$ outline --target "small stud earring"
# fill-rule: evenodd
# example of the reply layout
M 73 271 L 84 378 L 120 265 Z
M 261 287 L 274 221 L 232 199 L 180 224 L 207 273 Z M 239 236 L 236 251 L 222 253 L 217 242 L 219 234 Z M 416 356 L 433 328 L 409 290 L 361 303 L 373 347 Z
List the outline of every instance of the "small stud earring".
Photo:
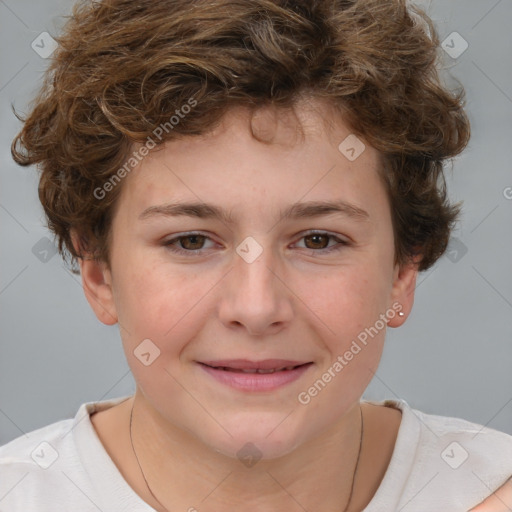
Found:
M 404 317 L 405 315 L 406 314 L 402 311 L 398 312 L 398 314 L 400 317 Z

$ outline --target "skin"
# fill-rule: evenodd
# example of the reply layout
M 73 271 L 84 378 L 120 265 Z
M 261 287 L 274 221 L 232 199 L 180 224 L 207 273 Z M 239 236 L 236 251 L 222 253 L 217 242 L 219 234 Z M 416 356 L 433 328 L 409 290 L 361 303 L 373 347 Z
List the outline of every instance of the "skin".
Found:
M 471 509 L 470 512 L 510 512 L 512 509 L 512 478 L 511 478 L 489 497 L 476 507 Z
M 306 137 L 300 138 L 294 118 L 281 112 L 278 121 L 271 109 L 262 110 L 253 121 L 256 132 L 274 141 L 265 145 L 251 136 L 248 111 L 233 108 L 214 131 L 203 136 L 186 137 L 172 141 L 150 155 L 126 178 L 112 224 L 111 266 L 91 259 L 80 260 L 85 295 L 99 320 L 108 325 L 119 323 L 124 350 L 138 388 L 133 398 L 91 418 L 99 436 L 128 483 L 155 509 L 163 510 L 148 493 L 131 450 L 128 429 L 130 408 L 134 405 L 133 430 L 134 446 L 150 487 L 167 509 L 214 511 L 237 509 L 245 511 L 310 510 L 321 512 L 345 509 L 359 450 L 360 422 L 359 402 L 380 361 L 386 329 L 382 329 L 306 406 L 298 402 L 298 394 L 308 389 L 347 350 L 360 333 L 398 302 L 406 315 L 389 320 L 388 327 L 400 327 L 412 308 L 417 271 L 415 263 L 399 267 L 394 263 L 394 241 L 388 197 L 378 173 L 379 154 L 367 144 L 363 153 L 352 163 L 337 148 L 352 131 L 319 100 L 303 101 L 295 108 Z M 224 358 L 264 359 L 281 358 L 314 363 L 300 379 L 272 392 L 249 393 L 229 388 L 208 376 L 196 361 Z M 375 493 L 389 463 L 401 417 L 398 410 L 364 404 L 365 434 L 351 510 L 361 510 Z M 214 219 L 157 216 L 140 221 L 139 213 L 151 206 L 186 200 L 213 203 L 232 212 L 233 225 Z M 342 214 L 279 221 L 279 211 L 296 202 L 340 199 L 367 211 L 364 221 Z M 163 242 L 195 230 L 211 238 L 199 242 L 189 239 L 176 246 L 201 250 L 200 256 L 176 255 Z M 262 253 L 250 264 L 238 255 L 235 248 L 250 235 L 262 247 Z M 133 353 L 142 340 L 150 338 L 161 354 L 147 367 Z M 242 464 L 236 454 L 248 441 L 257 446 L 263 458 L 250 468 Z M 307 237 L 310 229 L 325 231 L 350 243 L 327 254 L 325 247 L 336 246 L 336 239 Z

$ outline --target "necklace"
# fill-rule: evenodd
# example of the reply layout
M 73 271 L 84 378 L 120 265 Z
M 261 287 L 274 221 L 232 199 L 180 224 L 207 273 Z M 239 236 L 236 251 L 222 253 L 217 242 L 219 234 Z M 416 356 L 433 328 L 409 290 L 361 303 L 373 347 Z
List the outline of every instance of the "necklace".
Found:
M 355 479 L 359 464 L 361 452 L 363 436 L 363 418 L 362 409 L 360 405 L 360 421 L 361 425 L 360 430 L 360 439 L 358 455 L 355 466 L 354 472 L 352 478 L 351 488 L 350 493 L 347 504 L 343 511 L 344 512 L 348 510 L 351 503 L 354 489 Z M 132 433 L 132 428 L 133 408 L 134 404 L 132 404 L 130 415 L 130 421 L 129 428 L 130 440 L 133 452 L 147 488 L 149 492 L 156 501 L 164 510 L 168 512 L 168 510 L 158 499 L 154 494 L 151 489 L 148 483 L 136 453 L 133 442 Z

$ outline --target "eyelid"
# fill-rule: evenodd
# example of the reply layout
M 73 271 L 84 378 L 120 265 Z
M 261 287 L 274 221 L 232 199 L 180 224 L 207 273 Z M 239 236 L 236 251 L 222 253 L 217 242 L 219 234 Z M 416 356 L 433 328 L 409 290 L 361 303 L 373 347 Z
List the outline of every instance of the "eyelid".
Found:
M 352 242 L 352 239 L 346 235 L 343 235 L 339 233 L 335 233 L 327 230 L 315 229 L 311 229 L 300 233 L 300 238 L 310 235 L 318 234 L 321 235 L 327 235 L 337 239 L 348 244 Z
M 340 234 L 320 229 L 312 229 L 301 232 L 298 241 L 315 234 L 326 236 L 337 242 L 335 245 L 321 249 L 316 249 L 300 248 L 304 251 L 309 251 L 310 254 L 316 254 L 319 256 L 329 254 L 332 252 L 338 251 L 347 246 L 351 246 L 353 242 L 350 238 Z M 206 239 L 216 243 L 214 239 L 207 233 L 198 231 L 189 231 L 191 232 L 176 233 L 173 237 L 162 242 L 162 245 L 167 248 L 170 252 L 178 255 L 182 255 L 190 257 L 206 255 L 208 250 L 203 248 L 189 250 L 180 248 L 176 245 L 182 239 L 194 236 L 202 236 Z
M 172 237 L 163 241 L 162 244 L 165 247 L 171 247 L 175 243 L 179 242 L 179 240 L 194 236 L 203 236 L 207 240 L 216 243 L 210 234 L 204 232 L 196 231 L 189 232 L 185 232 L 176 234 Z M 199 249 L 189 250 L 178 248 L 173 249 L 168 249 L 172 252 L 179 254 L 183 254 L 196 255 L 205 251 L 204 249 Z
M 315 235 L 315 234 L 329 237 L 332 240 L 336 241 L 337 243 L 328 247 L 321 249 L 316 249 L 300 248 L 304 251 L 309 251 L 309 254 L 318 254 L 318 256 L 327 255 L 331 253 L 339 251 L 345 247 L 353 245 L 352 240 L 342 235 L 323 230 L 315 229 L 311 230 L 308 230 L 300 234 L 299 241 L 309 236 Z

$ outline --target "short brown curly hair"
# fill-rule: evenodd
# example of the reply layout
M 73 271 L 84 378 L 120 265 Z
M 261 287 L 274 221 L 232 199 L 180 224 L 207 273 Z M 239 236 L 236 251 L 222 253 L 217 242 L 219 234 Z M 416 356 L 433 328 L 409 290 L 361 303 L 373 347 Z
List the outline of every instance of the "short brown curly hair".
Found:
M 195 106 L 170 129 L 163 130 L 157 145 L 178 136 L 203 134 L 216 126 L 231 107 L 244 106 L 253 110 L 266 105 L 290 110 L 304 94 L 328 101 L 355 133 L 380 152 L 383 163 L 381 171 L 390 201 L 395 240 L 395 262 L 403 264 L 414 259 L 420 271 L 429 268 L 444 252 L 461 206 L 448 203 L 442 162 L 460 153 L 469 142 L 470 124 L 463 109 L 465 93 L 462 87 L 454 94 L 444 87 L 439 76 L 439 39 L 432 22 L 424 11 L 401 0 L 147 0 L 78 1 L 62 32 L 39 94 L 35 97 L 30 114 L 24 119 L 14 112 L 25 124 L 11 145 L 12 156 L 19 165 L 39 164 L 41 171 L 39 195 L 50 228 L 58 240 L 58 248 L 65 261 L 69 253 L 73 264 L 86 253 L 108 264 L 112 215 L 122 187 L 117 185 L 100 199 L 97 192 L 122 168 L 135 144 L 144 142 L 194 97 Z M 71 229 L 79 233 L 79 251 L 72 244 Z

